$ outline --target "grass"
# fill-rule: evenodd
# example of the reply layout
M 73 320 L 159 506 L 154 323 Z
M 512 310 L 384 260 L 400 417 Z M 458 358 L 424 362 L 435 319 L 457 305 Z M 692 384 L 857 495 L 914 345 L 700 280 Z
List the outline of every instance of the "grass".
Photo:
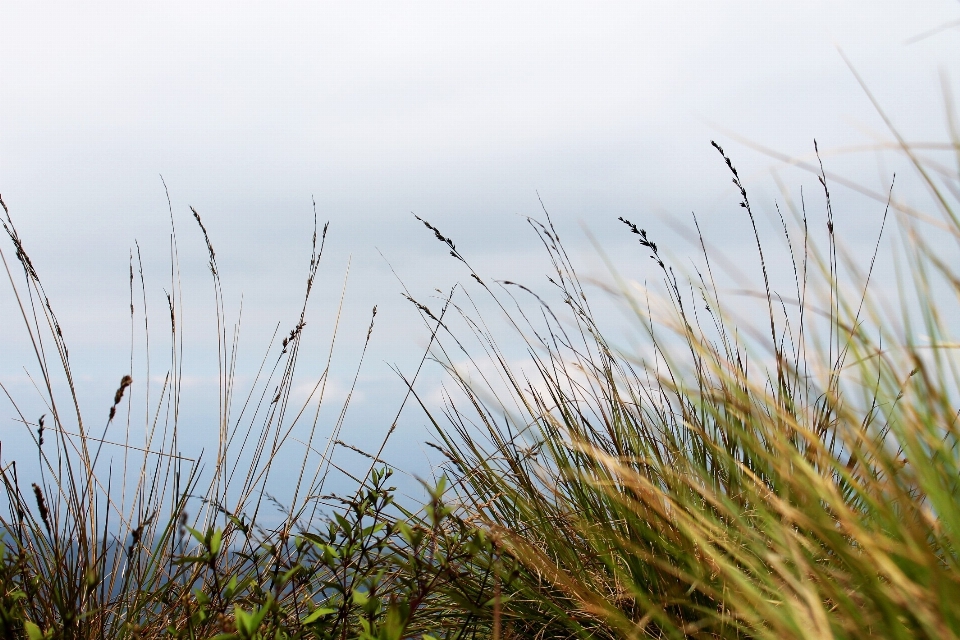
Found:
M 497 303 L 526 347 L 533 366 L 518 370 L 480 318 L 464 308 L 479 356 L 473 357 L 462 335 L 441 344 L 441 357 L 458 389 L 449 394 L 446 415 L 433 418 L 464 517 L 489 531 L 503 564 L 502 624 L 517 637 L 704 638 L 947 638 L 960 636 L 960 616 L 955 605 L 960 592 L 960 473 L 957 378 L 949 309 L 960 293 L 954 260 L 932 250 L 914 220 L 900 214 L 909 283 L 892 318 L 869 287 L 881 240 L 857 288 L 841 287 L 840 272 L 859 272 L 839 259 L 828 180 L 818 165 L 827 231 L 822 253 L 810 236 L 807 209 L 797 211 L 793 234 L 781 216 L 794 282 L 794 313 L 787 312 L 786 295 L 772 289 L 751 203 L 736 168 L 720 146 L 714 143 L 740 195 L 740 207 L 755 236 L 768 321 L 753 327 L 734 320 L 717 286 L 705 238 L 697 236 L 703 267 L 683 283 L 644 229 L 620 218 L 662 275 L 661 304 L 652 303 L 657 291 L 615 280 L 608 288 L 621 301 L 647 339 L 639 349 L 618 350 L 605 339 L 580 280 L 551 225 L 530 221 L 556 268 L 551 279 L 570 319 L 562 320 L 538 295 L 531 306 L 515 300 L 510 282 L 481 288 Z M 956 176 L 937 184 L 915 154 L 907 153 L 943 208 L 944 229 L 960 238 L 948 195 L 956 196 Z
M 219 445 L 209 474 L 178 444 L 183 353 L 176 236 L 171 213 L 170 354 L 167 381 L 145 415 L 143 447 L 130 442 L 129 390 L 137 387 L 133 370 L 121 377 L 106 424 L 127 420 L 119 482 L 97 465 L 105 437 L 79 410 L 69 357 L 56 316 L 5 204 L 5 227 L 23 273 L 22 285 L 2 256 L 36 354 L 47 415 L 35 423 L 19 415 L 38 448 L 38 477 L 20 479 L 15 460 L 1 462 L 9 514 L 0 518 L 5 544 L 0 565 L 0 634 L 13 638 L 863 638 L 960 638 L 960 435 L 953 317 L 960 293 L 955 257 L 931 246 L 932 233 L 890 188 L 874 254 L 865 266 L 848 259 L 836 235 L 828 174 L 818 161 L 821 218 L 808 213 L 806 202 L 780 218 L 792 291 L 773 285 L 771 246 L 762 240 L 744 183 L 727 153 L 715 143 L 719 169 L 729 172 L 755 243 L 764 318 L 758 323 L 735 316 L 739 302 L 722 292 L 718 257 L 695 225 L 700 266 L 680 275 L 650 233 L 628 219 L 619 220 L 661 280 L 648 288 L 623 280 L 612 263 L 609 280 L 592 289 L 581 281 L 548 216 L 529 223 L 553 266 L 550 295 L 521 283 L 489 281 L 471 267 L 452 239 L 420 220 L 471 279 L 450 293 L 439 312 L 410 296 L 430 331 L 429 354 L 447 370 L 447 405 L 438 413 L 409 381 L 410 394 L 434 426 L 447 475 L 424 505 L 399 503 L 379 462 L 386 440 L 352 496 L 324 494 L 333 445 L 318 466 L 309 464 L 316 420 L 280 525 L 262 526 L 266 485 L 307 405 L 291 406 L 291 391 L 310 295 L 328 230 L 315 234 L 302 311 L 279 346 L 271 347 L 245 401 L 235 401 L 236 332 L 228 335 L 215 251 L 198 213 L 192 212 L 207 245 L 219 340 Z M 954 131 L 957 172 L 948 171 L 896 136 L 940 210 L 934 233 L 959 239 L 960 139 Z M 620 349 L 608 339 L 592 300 L 595 293 L 612 296 L 625 310 L 640 346 Z M 900 243 L 898 305 L 891 306 L 871 286 L 889 227 Z M 531 366 L 520 367 L 504 345 L 519 339 Z M 506 331 L 476 311 L 491 302 Z M 68 383 L 65 399 L 52 381 L 61 374 Z M 323 403 L 324 373 L 312 402 Z M 137 275 L 131 259 L 131 303 Z
M 4 203 L 4 225 L 23 272 L 23 284 L 17 283 L 5 253 L 1 255 L 40 367 L 39 389 L 48 412 L 36 422 L 27 419 L 13 396 L 6 394 L 37 450 L 36 478 L 21 480 L 16 461 L 4 461 L 1 473 L 9 515 L 0 516 L 0 636 L 7 638 L 111 638 L 308 637 L 312 638 L 399 637 L 400 632 L 463 628 L 469 615 L 452 615 L 448 607 L 438 606 L 457 579 L 457 566 L 484 544 L 477 529 L 453 520 L 439 497 L 411 513 L 393 506 L 394 490 L 388 483 L 392 471 L 372 466 L 352 496 L 329 495 L 324 489 L 331 466 L 337 465 L 327 449 L 318 465 L 309 465 L 318 423 L 315 417 L 299 460 L 299 478 L 282 504 L 266 492 L 281 455 L 285 466 L 291 466 L 289 443 L 294 427 L 323 405 L 330 360 L 306 402 L 295 406 L 290 399 L 309 300 L 328 229 L 314 233 L 302 311 L 288 334 L 269 350 L 242 404 L 234 401 L 238 326 L 228 335 L 216 253 L 198 212 L 190 210 L 206 243 L 216 305 L 219 399 L 217 449 L 206 472 L 199 456 L 183 452 L 180 401 L 183 354 L 177 237 L 171 209 L 171 281 L 168 295 L 170 362 L 159 397 L 146 399 L 142 446 L 134 443 L 128 390 L 136 384 L 132 370 L 122 376 L 100 433 L 80 411 L 69 354 L 56 315 Z M 279 524 L 264 526 L 264 502 L 276 502 L 285 515 Z M 120 446 L 123 454 L 104 471 L 102 445 Z M 133 331 L 136 273 L 130 257 L 131 326 Z M 333 430 L 336 438 L 350 399 L 348 394 Z M 144 316 L 142 328 L 149 358 L 150 321 Z M 120 443 L 106 440 L 120 427 L 125 434 Z M 56 391 L 59 373 L 66 381 L 66 393 Z

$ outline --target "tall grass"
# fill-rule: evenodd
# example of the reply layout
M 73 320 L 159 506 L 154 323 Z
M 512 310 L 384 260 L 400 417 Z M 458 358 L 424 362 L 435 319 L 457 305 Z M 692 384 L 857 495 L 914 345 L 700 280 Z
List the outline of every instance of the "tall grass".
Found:
M 483 528 L 495 543 L 492 554 L 502 594 L 496 624 L 513 637 L 682 638 L 960 638 L 960 437 L 954 312 L 960 293 L 956 256 L 932 248 L 914 210 L 888 197 L 874 252 L 863 268 L 846 258 L 835 234 L 830 185 L 821 162 L 815 166 L 822 191 L 817 222 L 803 204 L 790 224 L 780 215 L 793 284 L 789 292 L 774 290 L 768 272 L 772 255 L 757 231 L 756 215 L 734 164 L 719 145 L 713 143 L 740 196 L 739 207 L 753 235 L 766 319 L 758 323 L 734 315 L 737 301 L 720 292 L 708 244 L 695 228 L 702 259 L 688 279 L 678 276 L 651 236 L 628 219 L 620 219 L 659 272 L 662 286 L 649 288 L 622 280 L 613 268 L 612 282 L 601 284 L 627 309 L 644 340 L 630 349 L 618 348 L 605 338 L 585 288 L 547 216 L 544 222 L 529 221 L 555 267 L 550 281 L 562 300 L 563 314 L 523 284 L 489 282 L 473 272 L 475 295 L 490 296 L 514 334 L 492 331 L 470 301 L 457 306 L 472 334 L 453 332 L 440 340 L 437 355 L 454 383 L 444 414 L 431 415 L 453 481 L 460 517 Z M 934 232 L 960 238 L 958 173 L 944 173 L 897 135 L 903 150 L 942 211 Z M 902 242 L 900 305 L 892 308 L 870 287 L 877 259 L 894 259 L 880 248 L 891 207 Z M 519 337 L 531 365 L 520 367 L 502 345 Z M 960 162 L 960 138 L 951 142 Z
M 649 288 L 624 279 L 612 263 L 609 278 L 592 288 L 581 280 L 548 215 L 530 226 L 552 265 L 551 294 L 540 295 L 532 284 L 489 280 L 474 270 L 452 240 L 427 221 L 420 220 L 473 280 L 451 292 L 437 312 L 409 295 L 430 331 L 428 351 L 447 370 L 447 407 L 439 412 L 422 396 L 415 376 L 405 382 L 435 428 L 447 473 L 425 505 L 398 503 L 381 460 L 388 441 L 365 454 L 372 462 L 351 496 L 331 496 L 325 488 L 350 394 L 326 436 L 318 431 L 331 359 L 306 402 L 293 401 L 298 355 L 328 228 L 314 234 L 301 311 L 279 344 L 270 346 L 246 396 L 236 397 L 238 328 L 229 329 L 213 241 L 196 210 L 191 213 L 206 244 L 215 308 L 219 394 L 216 453 L 205 469 L 181 439 L 184 348 L 178 250 L 172 207 L 167 325 L 170 347 L 164 384 L 157 395 L 144 384 L 144 417 L 134 417 L 130 395 L 150 378 L 150 327 L 142 266 L 130 264 L 131 334 L 143 330 L 147 370 L 123 372 L 103 422 L 82 413 L 63 331 L 5 203 L 4 223 L 17 263 L 0 253 L 36 359 L 46 414 L 34 421 L 3 388 L 37 451 L 36 472 L 4 458 L 0 468 L 9 514 L 0 517 L 0 636 L 14 638 L 754 638 L 954 638 L 960 636 L 960 426 L 960 377 L 953 334 L 960 293 L 955 248 L 943 249 L 942 237 L 960 241 L 960 137 L 953 129 L 954 173 L 893 132 L 942 215 L 930 217 L 896 199 L 896 184 L 878 198 L 883 216 L 870 257 L 861 264 L 849 258 L 836 231 L 830 179 L 817 150 L 818 203 L 777 211 L 785 251 L 764 240 L 744 182 L 728 154 L 717 144 L 718 169 L 730 173 L 755 252 L 761 319 L 738 312 L 741 303 L 723 290 L 722 259 L 693 222 L 700 263 L 687 273 L 672 264 L 650 233 L 624 217 L 618 222 L 660 280 Z M 299 469 L 278 524 L 264 526 L 268 483 L 279 464 Z M 596 295 L 609 295 L 625 309 L 638 346 L 615 345 Z M 897 306 L 876 289 L 876 265 L 892 259 L 900 277 Z M 287 447 L 298 424 L 307 427 L 302 454 L 291 463 Z M 776 285 L 774 265 L 783 260 L 793 278 L 788 291 Z M 518 339 L 524 347 L 526 366 L 505 345 Z M 496 327 L 480 298 L 486 298 L 507 329 Z M 900 244 L 896 258 L 882 249 L 890 235 Z M 133 442 L 134 424 L 141 419 L 145 440 Z
M 168 305 L 169 361 L 160 394 L 150 390 L 150 320 L 140 255 L 130 261 L 131 369 L 123 373 L 109 409 L 97 420 L 81 411 L 69 353 L 56 313 L 3 200 L 3 223 L 23 275 L 19 281 L 5 251 L 0 253 L 40 373 L 37 387 L 47 412 L 36 421 L 21 411 L 21 402 L 3 388 L 20 421 L 21 437 L 32 437 L 38 457 L 32 468 L 4 459 L 0 474 L 9 513 L 0 517 L 0 636 L 7 638 L 267 638 L 394 638 L 431 628 L 439 637 L 460 631 L 470 618 L 447 605 L 446 588 L 458 578 L 453 568 L 483 542 L 476 529 L 452 519 L 439 497 L 413 510 L 394 507 L 389 470 L 373 465 L 351 496 L 334 496 L 324 489 L 353 388 L 330 426 L 318 421 L 331 366 L 331 357 L 307 400 L 295 404 L 292 393 L 309 303 L 328 231 L 314 232 L 301 312 L 279 344 L 271 344 L 245 398 L 235 399 L 239 323 L 229 331 L 215 249 L 198 212 L 190 210 L 206 245 L 216 311 L 218 380 L 217 447 L 212 460 L 204 462 L 182 435 L 183 424 L 196 422 L 181 410 L 184 351 L 178 245 L 172 206 Z M 269 494 L 271 474 L 280 466 L 300 470 L 283 503 Z M 133 371 L 135 332 L 143 332 L 146 371 Z M 138 419 L 129 398 L 142 378 L 144 415 Z M 265 526 L 264 501 L 284 512 L 281 522 Z M 307 423 L 308 433 L 296 449 L 286 446 L 301 423 Z M 375 328 L 371 317 L 363 353 Z M 134 442 L 139 420 L 143 441 Z M 473 588 L 467 584 L 455 592 L 459 596 Z

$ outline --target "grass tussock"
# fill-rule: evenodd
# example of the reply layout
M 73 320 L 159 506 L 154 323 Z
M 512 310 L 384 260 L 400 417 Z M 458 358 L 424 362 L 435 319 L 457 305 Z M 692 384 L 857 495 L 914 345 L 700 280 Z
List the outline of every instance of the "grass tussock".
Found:
M 463 518 L 479 524 L 493 539 L 503 598 L 498 615 L 505 631 L 517 637 L 682 638 L 948 638 L 960 636 L 960 554 L 960 437 L 953 313 L 960 291 L 955 259 L 931 248 L 919 226 L 889 194 L 874 251 L 865 271 L 844 260 L 835 232 L 829 182 L 818 164 L 825 242 L 814 242 L 805 204 L 790 227 L 781 215 L 787 259 L 795 280 L 789 293 L 773 290 L 768 272 L 769 261 L 746 190 L 731 159 L 714 143 L 741 198 L 739 205 L 755 238 L 767 321 L 749 326 L 727 311 L 737 303 L 719 291 L 706 241 L 697 234 L 702 266 L 684 283 L 644 229 L 621 217 L 661 275 L 661 288 L 632 287 L 618 278 L 605 288 L 620 300 L 645 340 L 629 351 L 615 348 L 604 336 L 585 289 L 549 221 L 531 223 L 555 268 L 550 280 L 563 303 L 564 320 L 528 288 L 509 281 L 480 288 L 499 308 L 533 364 L 520 369 L 501 347 L 511 336 L 491 331 L 471 305 L 456 306 L 474 335 L 446 335 L 437 352 L 454 384 L 444 414 L 433 417 Z M 889 308 L 870 286 L 891 204 L 896 209 L 903 247 L 901 306 Z M 956 238 L 956 174 L 936 182 L 911 149 L 905 149 L 945 214 L 941 226 Z M 858 275 L 857 287 L 844 286 L 840 273 Z
M 647 288 L 624 280 L 612 264 L 610 279 L 592 290 L 582 282 L 550 219 L 528 221 L 553 266 L 548 294 L 521 282 L 486 280 L 440 229 L 418 218 L 471 279 L 451 292 L 437 311 L 410 296 L 430 332 L 429 353 L 448 371 L 447 405 L 440 411 L 426 402 L 411 379 L 407 387 L 435 428 L 447 475 L 424 505 L 398 503 L 378 449 L 352 495 L 332 496 L 324 490 L 350 394 L 338 414 L 318 465 L 310 456 L 324 437 L 316 432 L 329 366 L 304 405 L 291 404 L 300 342 L 328 228 L 314 234 L 302 310 L 281 342 L 269 350 L 246 398 L 235 398 L 238 326 L 229 332 L 214 245 L 198 213 L 191 211 L 207 247 L 216 311 L 219 394 L 217 449 L 207 468 L 180 445 L 183 346 L 177 239 L 171 211 L 168 363 L 159 394 L 144 385 L 144 417 L 132 413 L 139 371 L 123 371 L 101 432 L 80 409 L 64 333 L 5 204 L 3 223 L 18 262 L 2 257 L 40 372 L 37 385 L 47 410 L 32 420 L 3 388 L 38 456 L 27 479 L 13 460 L 1 460 L 7 511 L 0 519 L 0 636 L 12 638 L 688 638 L 960 638 L 960 406 L 954 319 L 960 291 L 956 257 L 924 229 L 931 219 L 897 200 L 891 183 L 872 255 L 865 266 L 850 260 L 837 236 L 828 176 L 821 161 L 813 166 L 821 187 L 815 216 L 805 203 L 778 218 L 784 233 L 779 251 L 762 239 L 749 195 L 732 159 L 715 143 L 719 169 L 729 172 L 756 251 L 762 322 L 738 317 L 740 299 L 723 292 L 718 257 L 694 223 L 700 262 L 685 277 L 640 224 L 619 218 L 660 280 Z M 896 136 L 940 210 L 935 237 L 960 239 L 960 136 L 951 139 L 959 170 L 948 171 Z M 280 463 L 300 468 L 277 525 L 263 525 L 268 482 Z M 605 337 L 606 316 L 593 297 L 598 291 L 619 301 L 639 342 L 627 350 Z M 130 256 L 131 330 L 151 339 L 142 274 Z M 877 288 L 875 269 L 880 260 L 893 260 L 902 281 Z M 309 423 L 305 452 L 293 462 L 287 445 L 295 426 Z M 794 279 L 787 291 L 775 285 L 772 268 L 783 260 Z M 521 366 L 505 345 L 520 340 L 528 365 Z M 493 308 L 507 329 L 494 329 L 480 308 Z M 897 258 L 885 254 L 884 233 L 900 242 Z M 123 452 L 104 466 L 104 446 Z M 143 316 L 135 314 L 138 270 Z M 131 437 L 138 419 L 144 442 Z

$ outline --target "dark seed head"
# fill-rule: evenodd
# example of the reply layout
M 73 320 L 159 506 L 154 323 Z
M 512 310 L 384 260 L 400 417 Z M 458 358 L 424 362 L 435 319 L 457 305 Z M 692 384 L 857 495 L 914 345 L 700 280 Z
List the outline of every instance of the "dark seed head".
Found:
M 49 534 L 51 532 L 51 528 L 49 518 L 49 512 L 47 508 L 42 490 L 35 482 L 32 486 L 40 515 L 43 522 Z

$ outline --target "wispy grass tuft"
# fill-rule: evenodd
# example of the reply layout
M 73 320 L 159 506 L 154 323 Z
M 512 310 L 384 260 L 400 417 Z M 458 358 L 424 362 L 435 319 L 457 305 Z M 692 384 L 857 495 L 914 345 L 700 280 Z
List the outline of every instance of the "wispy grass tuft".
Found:
M 0 253 L 41 373 L 40 393 L 47 412 L 34 423 L 23 413 L 16 398 L 3 389 L 23 428 L 21 436 L 33 438 L 39 459 L 25 494 L 15 461 L 3 460 L 0 470 L 9 515 L 0 517 L 0 635 L 5 638 L 121 639 L 134 638 L 395 638 L 432 629 L 437 637 L 462 634 L 472 616 L 446 595 L 459 576 L 456 567 L 486 543 L 478 530 L 453 519 L 438 494 L 429 504 L 412 509 L 394 505 L 394 490 L 378 455 L 353 495 L 345 498 L 324 492 L 334 453 L 354 388 L 340 406 L 321 455 L 313 445 L 328 426 L 318 420 L 331 368 L 334 334 L 326 366 L 307 401 L 293 405 L 292 393 L 308 309 L 329 226 L 314 230 L 302 308 L 289 333 L 269 348 L 238 413 L 234 413 L 239 320 L 230 333 L 212 237 L 195 209 L 190 209 L 206 244 L 214 294 L 219 379 L 217 447 L 213 467 L 204 469 L 202 455 L 186 451 L 180 432 L 185 417 L 180 400 L 184 357 L 179 255 L 172 205 L 170 209 L 170 281 L 167 293 L 170 360 L 159 395 L 150 391 L 150 324 L 143 290 L 142 326 L 136 318 L 134 264 L 130 255 L 131 369 L 120 377 L 101 437 L 91 437 L 81 412 L 63 332 L 5 204 L 4 226 L 24 274 L 18 283 L 1 247 Z M 290 495 L 271 496 L 271 472 L 288 466 L 295 426 L 312 414 L 298 478 Z M 133 444 L 135 377 L 144 380 L 143 444 Z M 146 370 L 135 374 L 133 352 L 138 325 L 147 344 Z M 284 513 L 280 524 L 265 525 L 264 500 Z M 68 382 L 65 394 L 56 392 L 61 374 Z M 371 316 L 363 354 L 375 329 Z M 145 288 L 138 245 L 139 283 Z

